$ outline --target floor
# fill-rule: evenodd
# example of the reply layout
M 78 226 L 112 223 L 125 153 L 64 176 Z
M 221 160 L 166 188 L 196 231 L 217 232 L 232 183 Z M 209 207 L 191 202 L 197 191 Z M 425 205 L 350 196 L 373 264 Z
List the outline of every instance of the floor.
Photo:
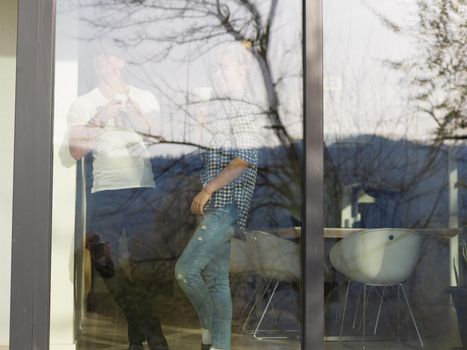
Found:
M 78 350 L 126 350 L 126 327 L 124 322 L 113 319 L 109 317 L 95 316 L 87 317 L 78 345 Z M 244 334 L 240 331 L 233 333 L 232 344 L 232 350 L 242 350 L 246 349 L 253 350 L 300 350 L 300 345 L 298 339 L 275 339 L 259 340 L 248 334 Z M 200 335 L 198 330 L 193 328 L 189 328 L 165 326 L 164 331 L 170 346 L 171 350 L 199 350 Z M 370 350 L 401 350 L 420 349 L 419 343 L 415 341 L 398 343 L 393 341 L 379 341 L 371 340 L 366 343 L 366 349 Z M 424 350 L 446 350 L 461 349 L 458 344 L 449 344 L 449 339 L 424 339 Z M 358 341 L 351 341 L 343 343 L 334 341 L 325 343 L 325 350 L 357 350 L 362 349 L 362 343 Z
M 78 343 L 77 350 L 127 350 L 126 324 L 123 316 L 116 305 L 107 293 L 97 294 L 92 304 L 91 310 L 86 313 Z M 179 291 L 175 290 L 170 297 L 161 296 L 154 300 L 154 304 L 157 308 L 154 312 L 161 317 L 164 332 L 170 345 L 170 350 L 200 350 L 200 334 L 197 328 L 198 320 L 191 305 Z M 266 327 L 271 328 L 292 329 L 299 328 L 297 321 L 299 317 L 296 311 L 298 301 L 296 297 L 297 292 L 285 286 L 277 291 L 274 304 L 266 319 Z M 234 327 L 232 339 L 232 350 L 300 350 L 300 343 L 297 338 L 281 339 L 256 339 L 250 334 L 242 332 L 241 327 Z M 447 318 L 438 318 L 437 328 L 444 324 L 447 330 L 444 334 L 442 339 L 438 336 L 429 337 L 425 328 L 421 327 L 424 344 L 424 350 L 447 350 L 460 349 L 458 332 L 455 320 L 455 314 L 449 314 Z M 411 339 L 409 342 L 382 341 L 381 338 L 369 337 L 365 349 L 378 350 L 407 350 L 420 348 L 415 333 L 408 317 L 402 317 L 407 313 L 401 312 L 401 320 L 405 320 L 405 326 L 406 332 L 401 332 L 402 339 Z M 342 333 L 353 337 L 353 341 L 348 341 L 341 343 L 334 341 L 325 341 L 325 350 L 358 350 L 363 348 L 359 337 L 360 333 L 359 329 L 352 330 L 352 319 L 355 314 L 355 306 L 348 309 L 347 326 Z M 338 326 L 335 315 L 339 313 L 340 301 L 336 292 L 335 300 L 331 299 L 327 307 L 326 328 L 328 335 L 338 335 Z M 379 334 L 385 329 L 394 329 L 394 321 L 391 315 L 391 299 L 388 293 L 386 309 L 383 309 Z M 238 311 L 243 309 L 247 297 L 241 293 L 247 289 L 241 288 L 234 295 L 234 319 L 241 319 Z M 375 320 L 371 316 L 376 312 L 368 307 L 369 325 Z M 385 339 L 393 340 L 395 336 L 388 334 Z M 377 305 L 378 299 L 374 293 L 375 300 L 370 305 Z M 357 320 L 362 318 L 357 314 Z M 349 302 L 350 306 L 356 302 Z
M 95 316 L 86 318 L 78 346 L 78 350 L 126 350 L 126 327 L 124 321 L 117 321 L 109 317 Z M 238 332 L 232 336 L 232 349 L 239 350 L 247 349 L 256 350 L 285 350 L 300 349 L 300 344 L 298 339 L 279 339 L 257 340 L 253 336 L 244 334 Z M 168 326 L 164 326 L 163 329 L 169 344 L 171 350 L 199 350 L 200 344 L 200 337 L 199 330 L 192 328 L 187 328 Z
M 416 342 L 407 343 L 387 342 L 367 342 L 365 349 L 368 350 L 403 350 L 420 349 L 420 345 Z M 325 343 L 325 350 L 362 350 L 362 343 L 354 342 L 356 343 L 337 344 Z M 423 350 L 445 350 L 464 349 L 462 348 L 454 348 L 446 347 L 444 343 L 433 342 L 431 343 L 425 343 Z

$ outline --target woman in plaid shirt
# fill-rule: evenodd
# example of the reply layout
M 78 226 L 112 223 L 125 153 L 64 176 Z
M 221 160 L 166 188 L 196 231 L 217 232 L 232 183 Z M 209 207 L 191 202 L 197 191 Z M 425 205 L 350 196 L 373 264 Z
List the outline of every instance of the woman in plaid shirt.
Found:
M 247 101 L 252 95 L 247 92 L 248 79 L 252 66 L 251 55 L 243 45 L 229 45 L 220 55 L 218 68 L 214 78 L 215 96 L 209 103 L 209 114 L 212 120 L 208 121 L 203 132 L 210 135 L 208 149 L 202 152 L 203 166 L 201 173 L 202 190 L 193 199 L 191 206 L 193 214 L 202 215 L 202 219 L 190 241 L 178 261 L 176 267 L 176 278 L 198 313 L 202 330 L 202 340 L 201 349 L 206 350 L 230 350 L 232 307 L 229 279 L 230 240 L 236 230 L 245 228 L 249 206 L 255 187 L 258 159 L 257 136 L 253 134 L 257 129 L 256 122 L 261 111 L 258 106 Z

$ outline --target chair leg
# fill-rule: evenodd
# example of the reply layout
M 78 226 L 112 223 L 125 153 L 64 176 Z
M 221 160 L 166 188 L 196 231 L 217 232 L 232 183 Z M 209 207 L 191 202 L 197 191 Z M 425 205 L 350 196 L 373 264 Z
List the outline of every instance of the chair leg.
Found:
M 358 293 L 357 302 L 355 309 L 354 317 L 352 325 L 352 328 L 355 329 L 356 327 L 356 322 L 360 305 L 360 300 L 363 288 L 363 285 L 361 285 Z
M 422 339 L 416 322 L 411 308 L 405 291 L 404 287 L 402 283 L 398 284 L 400 285 L 403 295 L 407 305 L 408 309 L 418 337 L 421 347 L 422 348 L 424 347 Z
M 366 302 L 367 286 L 368 285 L 364 284 L 363 291 L 363 312 L 362 316 L 363 324 L 363 342 L 362 349 L 365 350 L 365 346 L 366 340 L 365 342 L 366 330 Z
M 246 327 L 247 327 L 251 317 L 252 317 L 253 313 L 256 308 L 258 301 L 258 297 L 255 292 L 252 296 L 256 296 L 256 299 L 248 314 L 246 319 L 243 325 L 242 330 L 244 332 L 246 332 Z M 269 281 L 265 287 L 263 292 L 261 296 L 261 299 L 263 299 L 267 292 L 272 282 L 273 281 Z
M 254 337 L 257 338 L 257 334 L 264 318 L 267 311 L 270 305 L 275 294 L 277 288 L 279 284 L 279 281 L 277 281 L 275 285 L 272 293 L 264 310 L 258 324 L 253 334 Z
M 335 317 L 335 324 L 338 325 L 340 324 L 340 316 L 342 307 L 341 303 L 339 303 Z M 338 297 L 340 294 L 340 286 L 338 285 L 337 292 Z
M 365 300 L 368 305 L 368 302 L 370 298 L 370 296 L 372 292 L 373 288 L 371 288 L 372 286 L 367 285 L 367 295 Z M 361 318 L 358 326 L 358 327 L 359 332 L 362 328 L 363 318 Z
M 339 337 L 339 342 L 341 342 L 342 333 L 343 329 L 343 325 L 345 318 L 346 309 L 347 305 L 351 281 L 349 280 L 347 285 L 345 301 L 344 300 L 344 305 L 342 317 L 340 326 Z
M 397 322 L 397 342 L 400 343 L 400 287 L 401 286 L 397 285 Z
M 381 297 L 379 306 L 378 310 L 377 317 L 375 325 L 374 332 L 373 334 L 376 335 L 377 330 L 379 322 L 382 306 L 384 297 L 385 289 L 387 287 L 383 287 Z
M 248 315 L 250 315 L 250 312 L 252 308 L 253 310 L 253 305 L 251 308 L 250 306 L 253 302 L 256 292 L 256 290 L 253 290 L 253 291 L 249 297 L 246 304 L 243 308 L 237 320 L 238 325 L 240 325 L 245 316 L 245 315 L 248 311 Z
M 250 310 L 246 318 L 242 327 L 242 331 L 245 332 L 246 332 L 246 327 L 248 326 L 251 316 L 252 316 L 257 304 L 257 300 L 255 300 L 255 301 L 250 309 Z
M 325 300 L 324 313 L 325 321 L 326 319 L 327 311 L 328 309 L 330 300 L 333 294 L 336 294 L 336 290 L 338 295 L 339 293 L 339 285 L 335 282 L 334 281 L 332 282 Z M 340 308 L 340 304 L 339 306 L 336 313 L 334 322 L 337 325 L 339 321 Z M 327 329 L 326 324 L 327 326 L 326 320 L 325 323 L 325 337 L 327 334 Z
M 327 295 L 325 299 L 324 310 L 324 315 L 326 315 L 326 313 L 329 303 L 330 299 L 334 289 L 335 282 L 332 282 Z

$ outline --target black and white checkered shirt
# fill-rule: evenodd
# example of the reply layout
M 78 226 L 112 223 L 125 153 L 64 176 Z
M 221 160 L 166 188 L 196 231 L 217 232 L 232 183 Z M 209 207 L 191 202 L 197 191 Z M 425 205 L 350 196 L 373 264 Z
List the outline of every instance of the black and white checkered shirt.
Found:
M 201 156 L 203 160 L 203 167 L 201 173 L 201 180 L 204 186 L 214 179 L 235 157 L 246 161 L 249 165 L 237 179 L 215 192 L 206 206 L 206 210 L 224 207 L 230 204 L 236 204 L 238 219 L 238 224 L 241 229 L 245 229 L 250 204 L 254 191 L 256 181 L 258 161 L 258 138 L 256 134 L 258 127 L 257 121 L 261 114 L 260 109 L 253 104 L 240 100 L 225 100 L 210 102 L 210 121 L 206 124 L 205 128 L 209 135 L 208 149 L 201 152 Z

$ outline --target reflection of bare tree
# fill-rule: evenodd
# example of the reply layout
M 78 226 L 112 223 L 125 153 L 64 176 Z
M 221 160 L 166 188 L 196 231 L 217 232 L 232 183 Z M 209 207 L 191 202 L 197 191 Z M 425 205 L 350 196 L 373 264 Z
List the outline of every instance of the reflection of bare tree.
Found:
M 331 222 L 337 214 L 332 205 L 347 200 L 340 208 L 344 218 L 351 215 L 343 212 L 347 205 L 362 214 L 362 220 L 350 221 L 350 225 L 361 225 L 365 227 L 449 227 L 450 222 L 449 203 L 457 193 L 450 192 L 449 177 L 452 171 L 450 156 L 454 153 L 459 163 L 459 175 L 462 173 L 459 157 L 465 156 L 465 146 L 453 147 L 451 141 L 467 139 L 466 89 L 467 75 L 467 32 L 465 12 L 465 1 L 447 0 L 415 0 L 402 3 L 404 9 L 415 4 L 416 13 L 403 24 L 399 24 L 379 12 L 372 10 L 392 33 L 398 33 L 402 52 L 407 37 L 413 44 L 413 55 L 399 60 L 392 59 L 385 62 L 390 65 L 386 70 L 393 76 L 401 74 L 401 84 L 389 81 L 392 86 L 409 91 L 406 100 L 408 106 L 415 106 L 414 110 L 407 107 L 396 115 L 391 115 L 390 123 L 381 124 L 383 130 L 360 132 L 342 137 L 346 132 L 337 119 L 339 130 L 337 140 L 328 143 L 327 162 L 330 166 L 325 166 L 325 178 L 335 175 L 342 191 L 334 191 L 335 181 L 329 181 L 325 198 L 330 196 L 327 221 Z M 419 312 L 424 313 L 429 325 L 431 308 L 425 309 L 422 305 L 430 305 L 446 296 L 443 287 L 430 286 L 433 280 L 440 281 L 437 285 L 447 285 L 446 270 L 437 270 L 440 263 L 446 261 L 446 246 L 434 240 L 426 240 L 422 248 L 421 259 L 415 279 L 410 289 L 416 299 Z M 379 78 L 371 87 L 375 94 L 366 95 L 364 90 L 351 94 L 344 91 L 328 92 L 328 100 L 339 103 L 338 99 L 354 101 L 358 107 L 367 108 L 375 103 L 384 104 L 385 98 L 381 96 L 389 82 Z M 437 123 L 430 141 L 424 142 L 411 141 L 399 135 L 395 140 L 393 130 L 400 130 L 404 135 L 404 120 L 416 120 L 418 116 L 426 116 Z M 360 68 L 357 63 L 365 64 L 369 57 L 379 56 L 385 52 L 379 46 L 367 47 L 360 61 L 346 62 L 342 76 L 356 80 L 346 84 L 359 88 L 369 82 L 374 71 Z M 385 109 L 372 107 L 371 121 L 382 117 Z M 342 61 L 353 53 L 350 48 L 339 55 Z M 371 23 L 369 18 L 358 18 L 363 24 Z M 336 52 L 328 48 L 329 56 L 336 56 Z M 365 213 L 371 220 L 365 222 Z M 369 36 L 368 43 L 376 38 Z M 448 331 L 446 326 L 439 334 Z M 389 54 L 397 54 L 392 49 Z M 353 211 L 351 216 L 358 217 Z M 344 43 L 338 42 L 336 47 Z
M 266 166 L 261 169 L 260 176 L 264 179 L 260 182 L 277 193 L 276 200 L 270 200 L 268 205 L 280 208 L 286 207 L 293 212 L 293 217 L 300 218 L 300 143 L 295 140 L 288 129 L 287 94 L 282 93 L 284 83 L 289 77 L 301 75 L 301 66 L 296 73 L 290 66 L 279 68 L 273 59 L 275 54 L 271 49 L 274 32 L 273 26 L 278 10 L 278 0 L 263 1 L 253 0 L 183 0 L 165 1 L 159 0 L 143 1 L 95 0 L 72 0 L 70 5 L 66 10 L 79 10 L 80 20 L 91 26 L 91 34 L 86 38 L 92 40 L 102 37 L 112 37 L 116 44 L 126 50 L 139 50 L 137 63 L 143 70 L 146 63 L 156 63 L 168 59 L 174 59 L 183 51 L 182 61 L 187 62 L 198 58 L 222 44 L 234 41 L 240 43 L 249 50 L 258 67 L 259 76 L 256 78 L 265 92 L 267 103 L 262 106 L 262 113 L 267 116 L 269 130 L 274 134 L 280 146 L 286 150 L 283 161 L 279 166 Z M 172 88 L 164 82 L 167 87 L 163 89 L 158 88 L 159 84 L 154 83 L 155 88 L 180 111 L 187 115 L 189 120 L 194 118 L 190 109 L 193 102 L 183 88 Z M 170 140 L 162 141 L 168 143 L 182 143 L 198 146 L 185 140 L 181 142 Z M 182 103 L 173 96 L 184 97 Z M 151 52 L 141 52 L 150 47 Z M 146 77 L 151 80 L 150 73 Z M 301 42 L 296 40 L 297 46 Z
M 185 58 L 189 60 L 204 54 L 220 44 L 234 40 L 247 46 L 259 65 L 268 101 L 268 108 L 267 112 L 270 122 L 269 126 L 283 145 L 289 149 L 289 157 L 293 160 L 298 160 L 299 154 L 295 147 L 294 140 L 286 128 L 283 118 L 280 114 L 280 96 L 278 92 L 278 86 L 285 77 L 274 77 L 270 51 L 272 34 L 272 28 L 279 0 L 265 2 L 250 0 L 234 0 L 230 1 L 210 0 L 176 0 L 168 2 L 160 0 L 138 1 L 99 0 L 90 2 L 86 1 L 75 1 L 82 14 L 82 19 L 96 29 L 95 37 L 114 33 L 116 41 L 123 47 L 127 49 L 135 48 L 146 42 L 157 43 L 157 51 L 145 56 L 144 61 L 160 61 L 168 57 L 170 53 L 184 46 L 190 48 Z M 166 25 L 165 30 L 151 31 L 151 25 L 155 23 L 161 26 Z M 122 31 L 132 34 L 124 36 L 117 35 Z
M 410 88 L 409 103 L 418 107 L 410 114 L 416 117 L 421 113 L 429 115 L 437 124 L 434 144 L 411 142 L 399 136 L 397 141 L 382 138 L 377 135 L 391 135 L 394 129 L 403 130 L 401 122 L 410 110 L 403 110 L 400 115 L 391 116 L 387 121 L 381 116 L 382 123 L 372 133 L 368 131 L 358 136 L 338 136 L 328 144 L 325 159 L 326 174 L 334 179 L 325 176 L 328 202 L 328 221 L 330 225 L 336 215 L 334 205 L 342 201 L 342 190 L 356 186 L 385 203 L 392 202 L 391 207 L 385 209 L 387 223 L 415 227 L 425 227 L 447 223 L 446 196 L 448 188 L 447 148 L 442 145 L 443 140 L 463 140 L 467 138 L 466 93 L 467 69 L 465 57 L 466 49 L 465 5 L 458 1 L 416 1 L 417 12 L 411 25 L 400 26 L 383 14 L 373 11 L 391 31 L 409 36 L 418 47 L 413 57 L 398 61 L 385 61 L 393 68 L 399 69 L 403 74 L 403 84 Z M 340 97 L 344 102 L 354 101 L 360 111 L 373 106 L 367 113 L 377 111 L 372 118 L 378 118 L 378 113 L 384 116 L 385 110 L 374 103 L 385 103 L 380 95 L 387 83 L 394 85 L 391 81 L 377 81 L 367 99 L 364 93 L 354 94 L 339 90 L 334 96 L 331 90 L 326 97 L 334 104 L 339 102 L 335 97 Z M 368 71 L 354 64 L 345 67 L 345 77 L 355 79 L 354 87 L 359 87 L 369 82 Z M 346 135 L 345 125 L 337 131 Z M 369 61 L 365 56 L 362 60 L 362 65 Z M 379 206 L 377 202 L 366 206 Z
M 391 18 L 374 10 L 373 11 L 387 28 L 393 32 L 409 39 L 414 45 L 415 49 L 412 55 L 401 60 L 387 60 L 389 66 L 404 74 L 402 83 L 410 88 L 412 92 L 408 97 L 408 101 L 416 107 L 416 112 L 427 116 L 436 123 L 433 150 L 427 160 L 425 170 L 421 175 L 422 179 L 434 174 L 428 170 L 436 167 L 436 159 L 440 149 L 450 153 L 449 157 L 455 158 L 460 167 L 465 158 L 462 154 L 467 136 L 467 62 L 467 34 L 466 17 L 467 5 L 465 1 L 451 0 L 415 0 L 413 11 L 413 21 L 402 24 Z M 442 191 L 448 190 L 446 184 L 440 188 L 438 200 L 440 200 Z M 437 215 L 434 208 L 428 213 L 430 218 Z M 441 146 L 446 141 L 450 142 L 449 150 Z M 412 201 L 420 200 L 416 194 L 412 194 Z M 461 147 L 454 147 L 451 142 L 461 143 Z
M 415 227 L 429 227 L 433 225 L 439 225 L 446 220 L 443 201 L 448 187 L 448 175 L 446 159 L 446 150 L 436 146 L 425 145 L 405 140 L 391 140 L 373 135 L 363 135 L 329 146 L 329 156 L 337 173 L 343 189 L 360 189 L 375 199 L 374 203 L 358 203 L 358 197 L 356 201 L 363 216 L 367 208 L 372 207 L 372 225 Z M 342 191 L 337 194 L 342 195 Z
M 467 7 L 465 1 L 451 0 L 416 0 L 416 22 L 411 25 L 400 25 L 382 14 L 376 13 L 385 25 L 394 32 L 407 36 L 413 40 L 417 48 L 413 57 L 399 61 L 392 61 L 388 62 L 392 67 L 402 70 L 405 74 L 407 82 L 415 93 L 410 98 L 421 112 L 425 113 L 436 122 L 437 128 L 435 137 L 437 142 L 445 140 L 467 140 L 467 29 L 465 22 Z

